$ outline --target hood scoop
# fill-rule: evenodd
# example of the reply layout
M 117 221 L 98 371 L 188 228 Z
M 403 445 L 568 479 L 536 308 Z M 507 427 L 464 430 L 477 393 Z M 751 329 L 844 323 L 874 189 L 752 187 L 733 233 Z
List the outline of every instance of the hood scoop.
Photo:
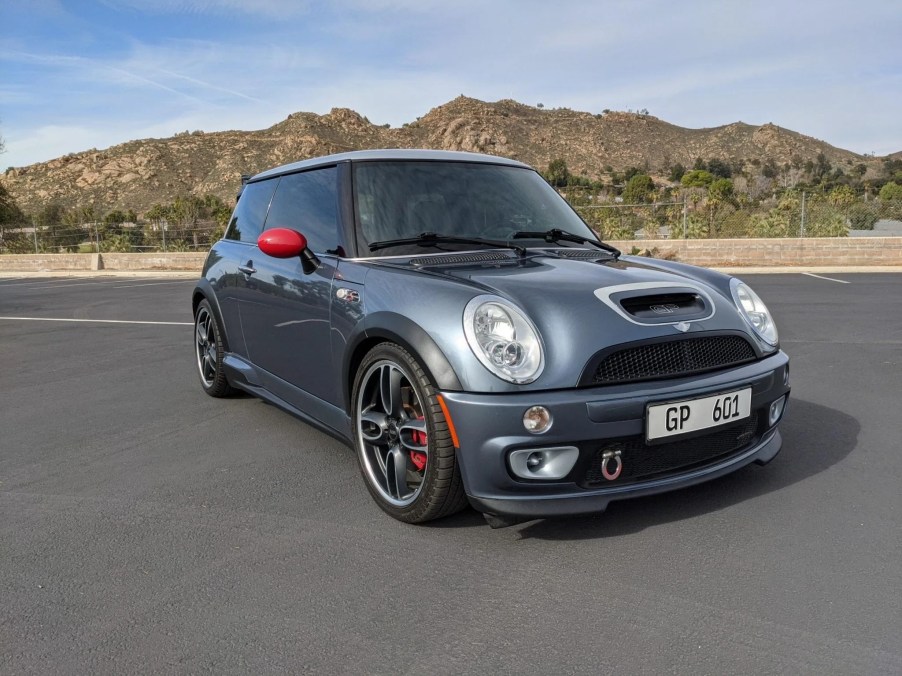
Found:
M 658 319 L 664 317 L 672 321 L 682 321 L 701 318 L 707 314 L 706 303 L 699 293 L 666 293 L 660 294 L 625 297 L 619 299 L 620 306 L 627 314 L 639 320 L 645 321 Z
M 636 324 L 653 325 L 680 324 L 684 322 L 705 320 L 714 315 L 715 305 L 706 291 L 701 288 L 691 284 L 660 282 L 645 282 L 641 283 L 626 284 L 598 289 L 594 293 L 597 298 L 628 320 Z

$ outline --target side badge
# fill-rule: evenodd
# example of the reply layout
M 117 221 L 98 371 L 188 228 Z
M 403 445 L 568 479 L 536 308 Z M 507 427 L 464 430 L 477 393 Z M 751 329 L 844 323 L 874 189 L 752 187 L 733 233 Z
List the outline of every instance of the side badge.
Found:
M 336 297 L 340 300 L 344 300 L 348 302 L 356 303 L 359 302 L 359 293 L 355 290 L 344 288 L 338 288 L 336 291 Z
M 679 331 L 684 333 L 688 331 L 690 327 L 690 322 L 680 322 L 673 325 Z

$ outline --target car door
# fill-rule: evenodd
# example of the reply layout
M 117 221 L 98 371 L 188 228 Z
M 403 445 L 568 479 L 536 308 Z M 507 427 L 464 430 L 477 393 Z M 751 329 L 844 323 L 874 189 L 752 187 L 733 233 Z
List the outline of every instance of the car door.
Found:
M 278 178 L 246 184 L 242 191 L 223 238 L 216 246 L 216 255 L 222 272 L 216 282 L 216 292 L 229 345 L 230 351 L 246 358 L 247 351 L 242 333 L 240 318 L 240 301 L 248 295 L 252 277 L 249 272 L 262 255 L 256 245 L 258 236 L 262 232 L 272 197 L 278 182 Z
M 299 231 L 307 238 L 308 246 L 318 257 L 319 265 L 305 268 L 299 258 L 279 259 L 267 256 L 257 248 L 253 261 L 253 292 L 246 295 L 241 302 L 241 323 L 249 357 L 253 363 L 278 379 L 270 386 L 280 391 L 274 392 L 303 409 L 305 398 L 294 394 L 284 384 L 331 403 L 338 402 L 338 379 L 332 371 L 330 324 L 331 289 L 337 262 L 336 254 L 341 246 L 338 213 L 337 169 L 333 166 L 282 176 L 272 199 L 264 229 L 289 228 Z

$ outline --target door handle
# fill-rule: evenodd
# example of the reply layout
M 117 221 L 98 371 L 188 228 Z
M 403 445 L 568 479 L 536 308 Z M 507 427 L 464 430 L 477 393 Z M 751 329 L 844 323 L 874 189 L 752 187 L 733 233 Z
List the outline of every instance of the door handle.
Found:
M 256 269 L 252 267 L 250 260 L 247 265 L 239 265 L 238 270 L 246 275 L 251 275 L 256 273 Z

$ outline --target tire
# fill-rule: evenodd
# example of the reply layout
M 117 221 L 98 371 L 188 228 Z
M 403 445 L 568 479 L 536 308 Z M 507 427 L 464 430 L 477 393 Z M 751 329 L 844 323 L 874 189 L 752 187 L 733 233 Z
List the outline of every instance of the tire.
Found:
M 364 483 L 377 504 L 392 517 L 407 523 L 421 523 L 456 513 L 468 505 L 450 432 L 431 380 L 415 357 L 397 344 L 383 342 L 368 353 L 356 373 L 352 393 L 352 416 L 354 427 L 354 443 Z
M 221 328 L 216 316 L 207 300 L 203 298 L 198 305 L 195 312 L 195 359 L 202 387 L 208 395 L 219 398 L 233 395 L 235 391 L 228 382 L 223 367 L 223 361 L 224 351 Z

